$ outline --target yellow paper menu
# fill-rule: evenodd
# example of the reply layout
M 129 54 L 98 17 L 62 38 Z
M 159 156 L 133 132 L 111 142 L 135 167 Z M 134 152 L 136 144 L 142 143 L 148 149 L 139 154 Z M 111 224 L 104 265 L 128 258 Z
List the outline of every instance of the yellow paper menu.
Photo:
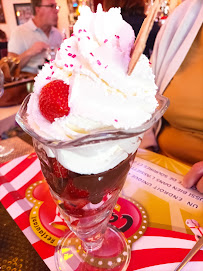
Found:
M 182 186 L 182 180 L 184 175 L 189 171 L 190 167 L 179 162 L 156 153 L 141 149 L 139 149 L 133 165 L 130 171 L 125 185 L 122 192 L 125 195 L 132 198 L 142 204 L 147 211 L 149 218 L 149 225 L 147 226 L 158 228 L 171 230 L 191 234 L 191 229 L 185 222 L 192 219 L 203 225 L 203 195 L 197 191 L 195 187 L 187 189 Z

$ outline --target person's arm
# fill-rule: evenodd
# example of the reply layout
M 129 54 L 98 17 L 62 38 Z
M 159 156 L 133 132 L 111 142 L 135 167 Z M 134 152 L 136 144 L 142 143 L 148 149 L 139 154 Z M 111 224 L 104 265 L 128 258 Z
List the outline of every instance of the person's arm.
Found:
M 35 42 L 29 49 L 25 51 L 21 54 L 17 54 L 11 51 L 12 52 L 8 52 L 8 57 L 18 57 L 20 60 L 20 67 L 23 68 L 29 61 L 33 56 L 38 54 L 40 53 L 48 48 L 48 45 L 46 43 L 42 42 Z
M 194 185 L 196 185 L 196 187 L 199 191 L 199 192 L 203 193 L 203 161 L 201 161 L 199 162 L 194 164 L 188 173 L 184 176 L 183 181 L 183 185 L 185 188 L 189 188 L 193 186 Z

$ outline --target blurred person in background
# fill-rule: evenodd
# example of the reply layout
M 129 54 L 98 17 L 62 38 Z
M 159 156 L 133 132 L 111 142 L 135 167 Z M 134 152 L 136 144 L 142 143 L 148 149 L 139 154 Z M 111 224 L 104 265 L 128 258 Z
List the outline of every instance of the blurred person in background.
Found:
M 145 0 L 104 0 L 103 3 L 103 8 L 106 12 L 107 11 L 112 7 L 120 7 L 121 9 L 121 14 L 124 20 L 131 25 L 134 31 L 136 37 L 138 34 L 140 29 L 143 22 L 146 17 L 145 12 L 146 5 Z M 158 22 L 154 22 L 154 24 L 148 38 L 145 49 L 143 53 L 144 54 L 149 58 L 152 52 L 156 36 L 160 28 Z
M 6 33 L 2 30 L 0 28 L 0 59 L 6 56 L 7 56 L 7 42 L 8 44 Z
M 152 55 L 150 60 L 159 92 L 170 99 L 170 105 L 163 117 L 162 122 L 160 121 L 151 129 L 145 133 L 144 138 L 141 144 L 141 148 L 148 148 L 164 155 L 180 161 L 191 166 L 191 170 L 186 175 L 183 180 L 183 185 L 188 188 L 195 185 L 199 191 L 203 193 L 203 26 L 203 0 L 184 0 L 169 16 L 165 23 L 161 28 L 156 39 Z
M 46 52 L 50 47 L 55 49 L 59 47 L 62 41 L 62 36 L 58 29 L 55 26 L 57 25 L 58 15 L 59 8 L 54 0 L 31 0 L 32 7 L 33 11 L 33 17 L 27 22 L 17 27 L 11 34 L 8 45 L 8 56 L 15 57 L 17 56 L 20 59 L 21 71 L 30 73 L 37 74 L 38 71 L 38 67 L 44 64 L 46 57 Z

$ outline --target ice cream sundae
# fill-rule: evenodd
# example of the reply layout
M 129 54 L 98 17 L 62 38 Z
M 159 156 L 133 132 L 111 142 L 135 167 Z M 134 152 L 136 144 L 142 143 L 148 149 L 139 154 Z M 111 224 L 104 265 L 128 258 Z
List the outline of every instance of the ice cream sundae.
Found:
M 138 127 L 151 118 L 152 114 L 157 106 L 157 101 L 155 97 L 157 87 L 154 82 L 154 77 L 148 60 L 143 54 L 131 75 L 127 74 L 131 51 L 135 38 L 133 28 L 123 20 L 119 8 L 113 8 L 104 13 L 100 4 L 96 13 L 92 13 L 88 7 L 83 8 L 81 15 L 75 25 L 73 34 L 69 39 L 65 39 L 58 51 L 55 60 L 46 64 L 35 79 L 34 91 L 28 103 L 28 120 L 31 127 L 41 136 L 49 140 L 57 140 L 70 141 L 93 132 L 111 129 L 128 129 Z M 89 208 L 85 208 L 88 203 L 99 204 L 107 192 L 111 194 L 115 181 L 120 190 L 125 178 L 121 181 L 112 178 L 112 174 L 120 176 L 126 175 L 129 169 L 129 161 L 133 159 L 133 155 L 139 146 L 141 139 L 141 135 L 120 140 L 101 142 L 96 145 L 89 144 L 72 149 L 61 148 L 57 149 L 46 146 L 41 146 L 47 156 L 52 172 L 43 169 L 46 178 L 54 192 L 64 199 L 63 207 L 70 215 L 79 215 L 89 213 Z M 71 204 L 66 202 L 66 198 L 75 202 Z M 82 201 L 76 202 L 79 197 Z
M 123 20 L 119 8 L 113 8 L 105 13 L 100 4 L 95 14 L 88 7 L 84 7 L 74 27 L 72 36 L 64 40 L 57 52 L 55 60 L 45 64 L 35 79 L 34 90 L 27 105 L 27 122 L 32 136 L 33 132 L 38 135 L 37 141 L 34 138 L 34 145 L 41 163 L 42 171 L 49 185 L 53 197 L 70 228 L 75 232 L 77 236 L 85 242 L 87 248 L 98 249 L 99 245 L 94 248 L 94 243 L 102 239 L 101 237 L 104 233 L 113 208 L 115 204 L 142 138 L 142 133 L 121 137 L 119 133 L 135 129 L 150 120 L 158 105 L 155 95 L 157 90 L 149 61 L 145 56 L 141 55 L 132 73 L 128 76 L 128 68 L 135 39 L 133 28 Z M 86 143 L 71 144 L 82 138 L 87 138 Z M 114 138 L 109 138 L 108 131 L 114 131 Z M 101 133 L 102 137 L 93 137 Z M 63 141 L 63 145 L 58 144 Z M 47 140 L 47 144 L 43 143 Z

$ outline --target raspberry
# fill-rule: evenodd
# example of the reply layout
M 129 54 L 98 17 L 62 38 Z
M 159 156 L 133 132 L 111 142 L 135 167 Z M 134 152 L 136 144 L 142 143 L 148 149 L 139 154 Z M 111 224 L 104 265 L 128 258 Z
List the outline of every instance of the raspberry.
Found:
M 58 178 L 67 178 L 68 176 L 68 169 L 64 168 L 55 158 L 52 158 L 52 167 L 54 175 Z
M 42 114 L 45 118 L 51 122 L 53 122 L 55 118 L 59 118 L 65 116 L 69 114 L 70 109 L 68 105 L 69 85 L 65 84 L 62 80 L 55 80 L 50 82 L 42 88 L 39 98 L 39 107 Z
M 78 216 L 84 216 L 85 212 L 82 208 L 87 204 L 88 204 L 89 201 L 85 199 L 78 199 L 80 200 L 72 201 L 64 201 L 64 208 L 69 215 Z
M 89 194 L 87 190 L 78 189 L 78 188 L 74 186 L 73 181 L 71 178 L 68 182 L 68 183 L 63 193 L 63 195 L 65 198 L 67 194 L 68 196 L 68 198 L 73 199 L 77 199 L 88 198 Z

